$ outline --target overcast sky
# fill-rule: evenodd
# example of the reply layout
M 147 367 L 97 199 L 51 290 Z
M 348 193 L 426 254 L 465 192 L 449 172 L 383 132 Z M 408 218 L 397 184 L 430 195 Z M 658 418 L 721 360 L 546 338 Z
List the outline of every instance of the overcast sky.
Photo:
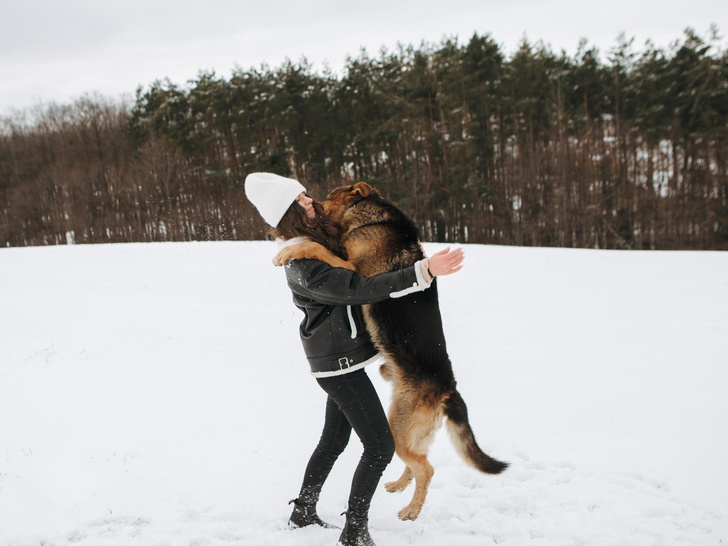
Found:
M 525 35 L 532 43 L 541 40 L 557 51 L 575 53 L 581 37 L 606 52 L 613 46 L 620 31 L 635 39 L 635 46 L 641 47 L 648 38 L 663 48 L 682 36 L 687 25 L 706 38 L 711 23 L 717 23 L 721 36 L 728 32 L 728 0 L 661 1 L 619 0 L 600 1 L 568 0 L 423 0 L 419 1 L 373 0 L 350 2 L 343 0 L 257 0 L 129 0 L 110 2 L 103 0 L 0 0 L 0 115 L 43 102 L 66 102 L 95 91 L 111 98 L 132 97 L 136 88 L 166 77 L 181 86 L 205 69 L 227 78 L 235 67 L 250 68 L 266 63 L 275 68 L 287 58 L 297 62 L 304 55 L 320 72 L 326 61 L 333 70 L 340 70 L 348 55 L 357 56 L 362 46 L 375 57 L 382 46 L 394 50 L 398 42 L 418 46 L 423 41 L 438 44 L 443 38 L 457 36 L 462 44 L 476 32 L 481 35 L 489 34 L 510 56 Z

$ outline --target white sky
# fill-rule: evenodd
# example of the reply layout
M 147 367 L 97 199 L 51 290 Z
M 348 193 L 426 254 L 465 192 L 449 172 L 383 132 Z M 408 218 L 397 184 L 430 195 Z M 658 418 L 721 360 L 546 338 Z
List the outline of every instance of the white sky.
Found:
M 111 2 L 104 0 L 0 0 L 0 115 L 45 101 L 66 102 L 95 90 L 108 97 L 133 96 L 136 88 L 166 77 L 181 86 L 205 69 L 227 78 L 236 65 L 244 68 L 257 67 L 264 63 L 277 68 L 286 58 L 296 61 L 305 55 L 320 72 L 326 61 L 335 71 L 344 65 L 347 55 L 357 56 L 362 46 L 375 57 L 383 45 L 394 50 L 398 42 L 418 46 L 423 41 L 439 43 L 443 38 L 457 36 L 462 45 L 475 33 L 490 34 L 509 56 L 525 35 L 532 43 L 541 40 L 556 50 L 574 54 L 582 37 L 605 53 L 613 46 L 620 31 L 635 39 L 637 49 L 649 38 L 661 48 L 682 37 L 685 27 L 690 26 L 707 39 L 710 23 L 717 23 L 722 37 L 728 30 L 728 4 L 725 0 L 661 1 L 617 0 L 590 2 L 579 0 L 423 0 L 419 1 L 375 0 L 352 2 L 329 0 L 251 0 L 130 0 Z

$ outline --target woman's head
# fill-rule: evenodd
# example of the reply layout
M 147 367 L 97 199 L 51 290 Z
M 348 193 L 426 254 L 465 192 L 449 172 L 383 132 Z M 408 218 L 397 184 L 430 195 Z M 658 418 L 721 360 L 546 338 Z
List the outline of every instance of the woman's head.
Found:
M 275 227 L 292 204 L 298 199 L 301 194 L 306 192 L 306 188 L 294 179 L 284 177 L 271 173 L 251 173 L 245 178 L 245 192 L 247 197 L 255 206 L 263 218 L 270 226 Z
M 269 233 L 276 238 L 287 239 L 302 236 L 323 245 L 336 254 L 345 258 L 345 252 L 339 244 L 339 231 L 324 213 L 323 207 L 306 194 L 306 190 L 298 181 L 269 173 L 254 173 L 246 177 L 245 188 L 247 197 L 256 207 L 264 219 L 272 228 Z
M 339 245 L 340 232 L 325 214 L 322 205 L 302 193 L 302 199 L 298 200 L 291 205 L 278 224 L 269 232 L 273 237 L 287 240 L 297 237 L 302 236 L 321 244 L 342 258 L 346 259 L 346 251 Z

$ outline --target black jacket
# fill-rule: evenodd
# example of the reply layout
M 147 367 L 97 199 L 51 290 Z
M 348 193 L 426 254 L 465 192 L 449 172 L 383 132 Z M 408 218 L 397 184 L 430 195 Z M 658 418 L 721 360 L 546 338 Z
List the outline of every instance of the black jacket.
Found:
M 323 377 L 351 372 L 375 360 L 377 353 L 365 328 L 361 308 L 362 304 L 373 303 L 427 289 L 429 285 L 419 272 L 420 263 L 398 271 L 385 273 L 368 278 L 347 269 L 335 268 L 321 261 L 310 259 L 295 259 L 286 265 L 285 270 L 288 284 L 293 293 L 294 303 L 305 315 L 300 327 L 300 334 L 305 353 L 314 376 Z

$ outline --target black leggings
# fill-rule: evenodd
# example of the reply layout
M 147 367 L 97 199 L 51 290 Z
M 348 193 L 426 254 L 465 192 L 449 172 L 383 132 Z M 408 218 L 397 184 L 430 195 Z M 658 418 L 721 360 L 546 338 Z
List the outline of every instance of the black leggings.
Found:
M 323 432 L 307 466 L 299 499 L 303 504 L 316 505 L 322 487 L 338 457 L 347 445 L 353 428 L 363 445 L 364 451 L 354 474 L 348 505 L 348 514 L 360 517 L 367 517 L 372 497 L 384 470 L 394 455 L 394 442 L 388 422 L 377 393 L 365 371 L 362 369 L 348 374 L 317 379 L 318 383 L 328 395 Z

